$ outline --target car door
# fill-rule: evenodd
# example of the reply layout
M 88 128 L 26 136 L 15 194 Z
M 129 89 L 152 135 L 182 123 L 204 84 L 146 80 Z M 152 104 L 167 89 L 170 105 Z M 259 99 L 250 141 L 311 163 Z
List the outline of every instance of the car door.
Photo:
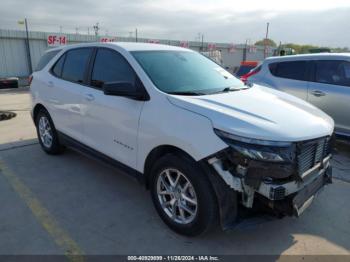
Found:
M 267 85 L 279 90 L 283 91 L 307 101 L 307 91 L 308 85 L 307 78 L 308 62 L 302 60 L 300 61 L 287 61 L 270 63 L 268 67 L 271 74 L 270 78 L 267 74 L 264 78 L 266 79 Z
M 91 67 L 90 80 L 91 87 L 84 90 L 83 95 L 84 110 L 83 127 L 84 136 L 86 140 L 86 144 L 96 150 L 130 167 L 136 167 L 137 141 L 139 118 L 144 102 L 131 99 L 126 97 L 109 95 L 104 94 L 102 88 L 104 84 L 109 83 L 126 82 L 130 83 L 134 86 L 140 83 L 136 74 L 128 62 L 121 54 L 114 50 L 106 48 L 98 48 L 95 53 L 95 58 Z
M 309 84 L 309 88 L 308 101 L 327 113 L 335 120 L 336 133 L 346 133 L 350 136 L 350 119 L 349 115 L 350 109 L 350 61 L 340 60 L 316 60 L 313 65 L 313 75 L 312 80 Z
M 80 140 L 82 133 L 81 105 L 82 99 L 82 92 L 84 88 L 84 83 L 86 83 L 86 74 L 90 58 L 92 54 L 93 48 L 76 48 L 68 51 L 56 62 L 51 71 L 51 75 L 47 84 L 49 91 L 49 111 L 55 124 L 57 130 L 75 139 Z

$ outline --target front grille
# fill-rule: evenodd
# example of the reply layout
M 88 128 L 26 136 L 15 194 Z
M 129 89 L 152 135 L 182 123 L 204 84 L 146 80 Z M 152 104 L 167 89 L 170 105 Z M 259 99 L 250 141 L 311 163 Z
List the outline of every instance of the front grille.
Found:
M 331 145 L 329 136 L 315 140 L 302 142 L 298 144 L 297 153 L 297 159 L 298 171 L 299 175 L 301 175 L 322 161 L 326 156 L 330 154 L 330 149 Z
M 270 192 L 270 199 L 275 200 L 280 200 L 284 198 L 285 197 L 286 189 L 282 186 L 280 186 L 275 188 L 271 187 Z

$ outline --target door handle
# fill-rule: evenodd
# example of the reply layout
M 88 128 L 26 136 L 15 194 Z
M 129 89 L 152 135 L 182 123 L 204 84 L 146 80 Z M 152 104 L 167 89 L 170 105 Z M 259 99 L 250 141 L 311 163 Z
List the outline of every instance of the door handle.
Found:
M 48 81 L 47 86 L 51 88 L 54 87 L 54 83 L 52 81 Z
M 324 96 L 327 94 L 323 92 L 318 90 L 314 90 L 311 92 L 314 96 L 319 97 Z
M 85 94 L 84 98 L 85 96 L 85 100 L 89 101 L 93 101 L 95 99 L 94 95 L 90 94 Z

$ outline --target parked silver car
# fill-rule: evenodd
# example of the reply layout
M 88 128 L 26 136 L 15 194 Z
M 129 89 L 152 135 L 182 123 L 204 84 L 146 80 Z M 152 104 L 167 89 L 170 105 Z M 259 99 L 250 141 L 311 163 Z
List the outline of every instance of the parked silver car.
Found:
M 326 54 L 315 54 L 299 55 L 267 58 L 263 63 L 251 71 L 247 80 L 248 82 L 263 85 L 289 93 L 305 100 L 311 103 L 324 111 L 334 119 L 336 134 L 344 136 L 350 137 L 350 54 L 342 54 L 328 53 Z

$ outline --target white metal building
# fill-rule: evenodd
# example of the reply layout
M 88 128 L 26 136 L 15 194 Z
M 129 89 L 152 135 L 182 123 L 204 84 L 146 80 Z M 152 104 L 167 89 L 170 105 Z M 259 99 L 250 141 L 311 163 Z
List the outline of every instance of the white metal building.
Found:
M 26 48 L 26 35 L 25 31 L 7 30 L 0 29 L 0 77 L 27 77 L 30 73 L 27 49 Z M 213 49 L 221 51 L 222 64 L 232 70 L 239 65 L 242 60 L 243 60 L 245 45 L 235 45 L 227 43 L 214 43 L 189 41 L 188 44 L 189 48 L 199 51 L 209 51 Z M 57 35 L 57 33 L 39 32 L 29 32 L 29 37 L 30 53 L 32 66 L 34 69 L 44 51 L 48 49 L 47 38 L 50 35 Z M 100 37 L 90 35 L 68 34 L 64 34 L 67 36 L 68 44 L 99 41 Z M 246 60 L 264 60 L 264 46 L 258 46 L 251 48 L 246 48 Z M 166 40 L 157 40 L 158 43 L 180 46 L 182 41 Z M 121 37 L 117 37 L 117 41 L 135 41 L 135 38 Z M 149 42 L 151 39 L 140 38 L 138 42 Z M 270 49 L 268 55 L 271 56 L 274 50 Z

